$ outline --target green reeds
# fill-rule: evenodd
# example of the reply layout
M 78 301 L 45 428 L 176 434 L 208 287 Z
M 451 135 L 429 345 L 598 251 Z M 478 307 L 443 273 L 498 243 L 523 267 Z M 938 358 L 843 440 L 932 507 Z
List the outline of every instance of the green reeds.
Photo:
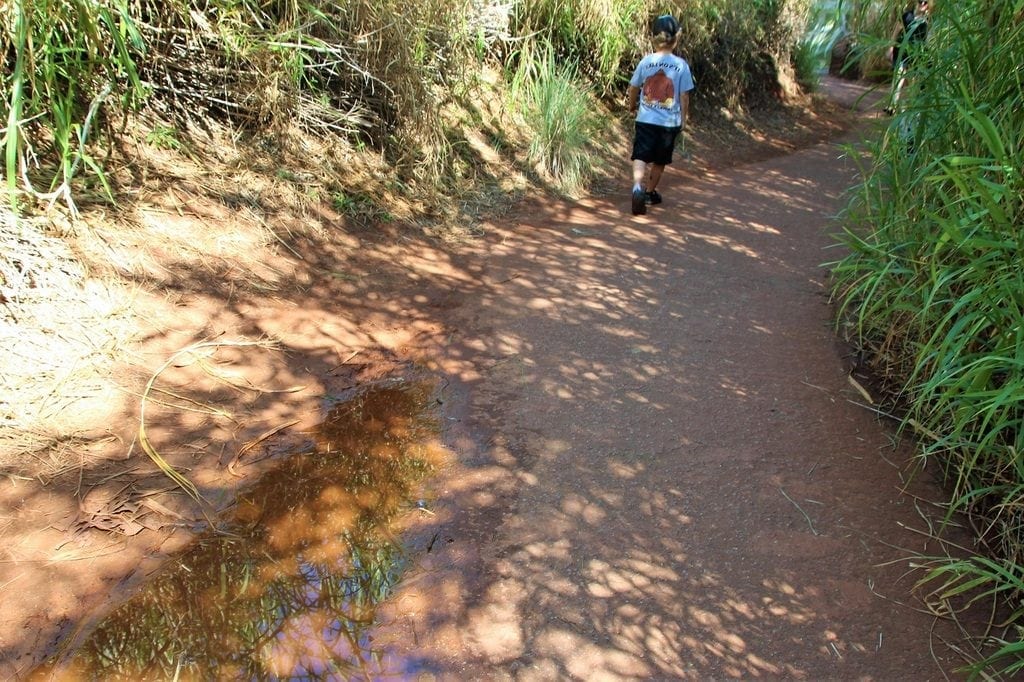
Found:
M 88 143 L 102 125 L 102 117 L 96 114 L 111 92 L 119 92 L 122 105 L 131 109 L 145 94 L 135 64 L 143 48 L 140 34 L 123 0 L 92 2 L 60 0 L 11 0 L 0 9 L 0 46 L 7 61 L 0 77 L 3 94 L 0 113 L 6 122 L 3 137 L 5 178 L 9 202 L 17 210 L 19 192 L 50 200 L 63 199 L 72 205 L 70 185 L 83 164 L 100 180 L 109 195 L 110 191 L 100 166 L 88 152 Z
M 922 437 L 923 455 L 940 461 L 946 472 L 955 509 L 978 517 L 993 555 L 938 568 L 928 576 L 932 581 L 944 576 L 1000 566 L 1001 570 L 983 571 L 991 592 L 1018 600 L 1024 593 L 1019 578 L 1024 557 L 1024 529 L 1018 521 L 1024 485 L 1024 314 L 1024 232 L 1024 177 L 1024 88 L 1019 64 L 1024 63 L 1024 1 L 1015 0 L 994 11 L 988 3 L 965 0 L 937 4 L 925 52 L 916 58 L 901 105 L 873 150 L 865 181 L 855 192 L 843 241 L 850 253 L 833 267 L 841 321 L 892 390 L 903 411 L 904 426 Z M 1024 647 L 1013 645 L 986 659 L 986 665 L 1016 667 L 1020 663 L 1000 661 Z
M 528 152 L 530 161 L 541 174 L 554 180 L 562 191 L 572 194 L 583 188 L 593 173 L 588 146 L 598 121 L 593 111 L 594 102 L 585 89 L 581 92 L 581 81 L 578 70 L 573 64 L 559 63 L 550 44 L 538 46 L 528 43 L 524 55 L 519 58 L 520 68 L 513 78 L 512 97 L 520 106 L 528 128 L 533 131 Z
M 981 655 L 966 668 L 970 679 L 991 679 L 992 672 L 1011 677 L 1024 671 L 1024 631 L 1020 624 L 1024 611 L 1016 597 L 1024 590 L 1024 568 L 1017 563 L 977 556 L 964 559 L 938 558 L 916 566 L 927 571 L 917 586 L 930 590 L 925 599 L 937 614 L 949 615 L 965 605 L 977 605 L 998 613 L 1007 602 L 1017 605 L 992 623 L 992 629 L 977 643 L 982 648 L 995 651 Z
M 819 56 L 815 45 L 809 40 L 804 40 L 797 45 L 792 55 L 793 65 L 797 81 L 808 93 L 818 90 L 820 79 L 818 69 Z

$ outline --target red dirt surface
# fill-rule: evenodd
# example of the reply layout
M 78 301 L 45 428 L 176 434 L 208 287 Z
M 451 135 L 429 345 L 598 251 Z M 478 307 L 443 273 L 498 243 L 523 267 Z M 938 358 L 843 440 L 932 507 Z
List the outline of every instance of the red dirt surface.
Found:
M 271 427 L 292 422 L 294 432 L 316 425 L 320 397 L 415 366 L 441 376 L 446 442 L 458 460 L 434 481 L 438 498 L 428 533 L 439 538 L 382 611 L 376 645 L 389 650 L 388 668 L 412 679 L 943 679 L 964 662 L 944 643 L 960 636 L 951 623 L 928 614 L 913 593 L 912 558 L 942 551 L 924 532 L 943 494 L 927 473 L 907 477 L 911 449 L 864 405 L 834 332 L 824 262 L 836 259 L 832 222 L 857 171 L 836 142 L 820 142 L 787 155 L 771 144 L 671 167 L 660 188 L 666 202 L 637 218 L 628 211 L 628 163 L 623 155 L 621 189 L 575 202 L 534 198 L 485 226 L 484 237 L 444 249 L 426 239 L 379 240 L 377 235 L 352 233 L 346 273 L 297 283 L 297 293 L 277 298 L 237 291 L 222 301 L 187 292 L 176 304 L 183 315 L 206 315 L 206 332 L 280 338 L 284 362 L 238 351 L 233 361 L 254 371 L 261 386 L 307 386 L 298 394 L 264 395 L 247 406 L 249 425 L 232 434 L 204 419 L 154 415 L 149 437 L 189 471 L 216 508 L 241 484 L 224 470 L 233 453 Z M 10 525 L 4 565 L 3 676 L 22 678 L 61 641 L 131 594 L 157 565 L 191 537 L 181 523 L 130 536 L 68 532 L 88 492 L 123 495 L 126 480 L 136 501 L 167 485 L 135 455 L 131 463 L 106 463 L 45 487 L 13 479 L 0 500 L 27 529 L 17 536 Z M 146 352 L 159 359 L 196 338 L 165 331 L 147 342 Z M 851 108 L 863 87 L 828 80 L 831 96 Z M 338 255 L 301 251 L 305 266 L 336 267 Z M 194 518 L 184 497 L 162 504 Z M 251 481 L 260 465 L 234 461 Z M 130 441 L 133 421 L 110 429 Z M 108 479 L 114 466 L 133 477 Z
M 964 662 L 942 643 L 959 639 L 954 627 L 924 611 L 911 593 L 917 574 L 907 571 L 913 555 L 943 551 L 920 532 L 941 512 L 924 501 L 944 498 L 926 472 L 906 481 L 908 450 L 868 408 L 849 380 L 844 348 L 835 337 L 823 263 L 837 258 L 831 223 L 856 168 L 837 145 L 827 142 L 787 155 L 694 177 L 671 171 L 661 189 L 666 201 L 639 218 L 630 216 L 627 192 L 570 205 L 525 208 L 512 220 L 488 227 L 487 247 L 467 257 L 481 286 L 441 294 L 455 332 L 443 351 L 445 370 L 462 378 L 463 419 L 453 431 L 473 474 L 459 477 L 448 552 L 426 561 L 420 577 L 407 585 L 424 610 L 407 620 L 417 628 L 417 664 L 448 679 L 943 679 Z M 853 107 L 864 89 L 849 83 L 830 82 L 831 95 Z

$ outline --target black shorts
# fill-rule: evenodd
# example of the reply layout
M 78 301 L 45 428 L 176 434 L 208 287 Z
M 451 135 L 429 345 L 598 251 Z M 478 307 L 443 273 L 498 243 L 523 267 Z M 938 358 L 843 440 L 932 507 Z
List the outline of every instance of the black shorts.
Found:
M 681 127 L 666 127 L 645 123 L 635 122 L 635 133 L 631 160 L 641 160 L 648 163 L 663 165 L 671 164 L 676 140 L 682 129 Z

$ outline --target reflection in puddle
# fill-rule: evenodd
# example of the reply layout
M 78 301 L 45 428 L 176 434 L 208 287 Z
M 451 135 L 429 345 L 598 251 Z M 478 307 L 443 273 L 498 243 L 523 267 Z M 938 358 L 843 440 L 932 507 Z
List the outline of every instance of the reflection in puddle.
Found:
M 420 383 L 376 388 L 334 408 L 317 434 L 315 453 L 294 456 L 240 498 L 234 518 L 216 534 L 202 538 L 138 595 L 103 621 L 59 674 L 62 679 L 367 679 L 386 675 L 383 652 L 373 650 L 371 629 L 377 605 L 389 596 L 410 560 L 396 535 L 416 496 L 418 482 L 447 458 L 439 440 L 439 422 L 430 407 L 433 384 Z

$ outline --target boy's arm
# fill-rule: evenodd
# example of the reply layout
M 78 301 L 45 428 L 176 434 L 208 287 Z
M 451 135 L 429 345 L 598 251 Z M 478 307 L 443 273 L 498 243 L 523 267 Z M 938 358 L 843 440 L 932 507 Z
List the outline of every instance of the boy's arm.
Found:
M 689 102 L 690 98 L 689 91 L 685 91 L 687 92 L 682 93 L 680 100 L 682 112 L 682 119 L 685 125 L 689 118 Z
M 638 108 L 638 104 L 640 88 L 630 85 L 628 91 L 628 105 L 630 113 L 635 113 Z

